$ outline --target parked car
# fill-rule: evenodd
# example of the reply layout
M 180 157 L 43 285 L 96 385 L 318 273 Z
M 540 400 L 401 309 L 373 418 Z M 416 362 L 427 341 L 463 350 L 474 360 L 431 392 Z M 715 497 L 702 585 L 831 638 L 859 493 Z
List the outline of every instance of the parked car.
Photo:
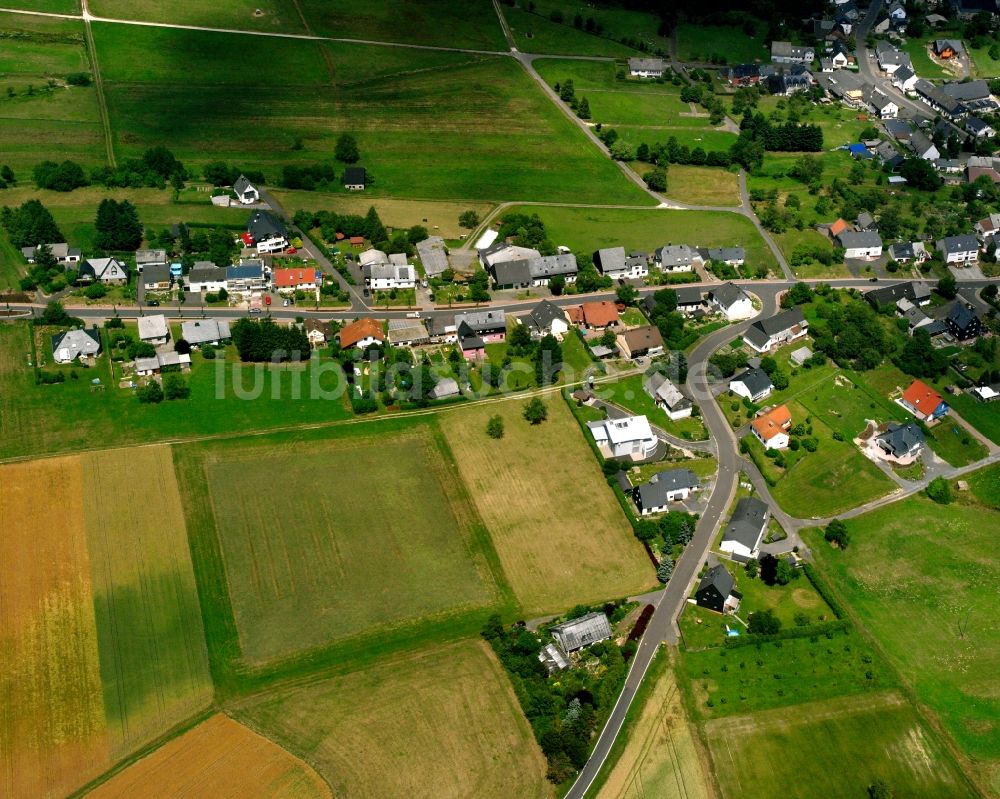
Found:
M 262 313 L 262 310 L 259 308 L 251 308 L 249 312 L 252 315 L 258 315 Z
M 147 306 L 152 307 L 158 307 L 160 306 L 160 302 L 156 299 L 152 299 L 146 302 Z

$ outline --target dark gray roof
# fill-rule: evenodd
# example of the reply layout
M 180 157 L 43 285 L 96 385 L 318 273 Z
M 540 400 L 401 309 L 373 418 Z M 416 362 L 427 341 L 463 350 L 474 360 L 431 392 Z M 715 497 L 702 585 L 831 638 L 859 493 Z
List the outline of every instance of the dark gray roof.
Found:
M 726 282 L 710 290 L 711 297 L 723 307 L 728 308 L 737 302 L 745 298 L 746 294 L 742 289 L 731 282 Z
M 902 455 L 910 451 L 913 447 L 924 443 L 925 439 L 923 432 L 915 422 L 904 424 L 892 422 L 884 433 L 876 436 L 876 440 L 884 443 L 892 455 Z
M 965 122 L 967 129 L 974 133 L 978 133 L 992 128 L 991 126 L 981 119 L 977 117 L 969 117 Z
M 856 221 L 859 228 L 863 229 L 872 228 L 875 224 L 875 220 L 871 213 L 867 211 L 863 211 L 859 213 Z
M 532 278 L 530 263 L 526 260 L 499 262 L 490 267 L 493 277 L 497 284 L 502 285 L 516 285 L 531 284 Z
M 483 310 L 456 314 L 455 319 L 456 329 L 464 323 L 475 333 L 506 331 L 506 318 L 503 310 Z
M 196 266 L 192 268 L 188 275 L 189 282 L 197 283 L 202 282 L 220 282 L 226 279 L 227 270 L 223 267 L 218 267 L 213 264 L 205 266 Z
M 279 236 L 287 238 L 288 234 L 286 227 L 278 218 L 268 211 L 260 210 L 253 213 L 247 223 L 247 230 L 256 241 L 260 241 L 275 236 Z
M 752 550 L 757 546 L 768 515 L 768 508 L 767 504 L 753 497 L 745 497 L 738 502 L 724 535 L 722 541 L 735 541 Z
M 100 335 L 97 329 L 88 329 L 84 328 L 60 332 L 52 336 L 52 350 L 54 354 L 62 347 L 67 348 L 70 359 L 74 358 L 82 354 L 86 355 L 99 353 L 101 348 Z
M 574 275 L 578 272 L 576 257 L 573 253 L 558 254 L 529 259 L 528 263 L 531 276 L 535 280 L 560 275 Z
M 150 264 L 144 267 L 142 274 L 142 280 L 144 284 L 167 282 L 171 280 L 170 266 L 165 264 Z
M 941 91 L 947 96 L 959 101 L 965 101 L 985 99 L 990 96 L 989 84 L 984 80 L 980 79 L 966 82 L 957 82 L 947 83 L 941 86 Z
M 707 571 L 701 579 L 699 583 L 697 591 L 700 592 L 709 587 L 714 587 L 723 598 L 728 598 L 732 592 L 735 584 L 734 579 L 724 565 L 718 564 Z
M 538 305 L 534 306 L 528 315 L 527 320 L 529 326 L 538 331 L 549 331 L 554 320 L 561 319 L 565 321 L 565 313 L 557 306 L 548 300 L 542 300 Z
M 245 176 L 241 174 L 237 180 L 233 183 L 233 191 L 239 195 L 243 195 L 247 190 L 255 188 Z
M 977 237 L 973 234 L 961 234 L 963 235 L 949 236 L 938 241 L 938 248 L 947 254 L 951 254 L 961 252 L 970 252 L 979 249 L 979 243 Z
M 637 486 L 635 490 L 641 507 L 646 508 L 660 507 L 667 504 L 669 493 L 684 489 L 696 488 L 699 484 L 697 476 L 688 469 L 671 469 L 659 472 L 653 475 L 648 482 Z
M 710 260 L 723 261 L 741 261 L 745 260 L 745 251 L 743 247 L 735 246 L 737 247 L 707 248 L 707 255 Z
M 947 320 L 957 326 L 959 330 L 964 330 L 979 320 L 976 313 L 962 302 L 957 299 L 951 307 L 947 316 Z
M 678 305 L 695 305 L 703 303 L 705 291 L 703 288 L 695 286 L 682 286 L 675 287 L 677 297 Z
M 733 378 L 731 382 L 739 382 L 746 386 L 752 396 L 756 395 L 772 387 L 773 385 L 769 377 L 764 371 L 759 368 L 749 368 L 741 374 Z
M 365 168 L 356 166 L 350 166 L 345 168 L 343 176 L 343 181 L 344 185 L 349 185 L 366 184 L 366 172 Z
M 242 280 L 259 278 L 263 278 L 263 264 L 259 261 L 250 261 L 237 265 L 231 265 L 226 268 L 226 280 Z
M 800 309 L 796 307 L 770 317 L 756 321 L 746 331 L 744 338 L 759 347 L 763 347 L 772 336 L 795 326 L 805 324 L 805 319 Z
M 913 301 L 926 298 L 928 294 L 925 285 L 911 281 L 882 287 L 868 291 L 864 296 L 869 303 L 874 306 L 894 304 L 899 300 L 904 298 Z
M 603 248 L 594 253 L 593 259 L 595 265 L 602 273 L 620 271 L 624 270 L 626 265 L 626 257 L 624 247 L 615 247 L 613 248 Z
M 906 259 L 913 259 L 915 255 L 913 248 L 912 242 L 901 242 L 890 245 L 889 250 L 890 255 L 893 259 L 898 261 Z
M 882 241 L 878 233 L 874 231 L 845 231 L 838 236 L 840 243 L 845 249 L 864 248 L 873 248 L 882 246 Z

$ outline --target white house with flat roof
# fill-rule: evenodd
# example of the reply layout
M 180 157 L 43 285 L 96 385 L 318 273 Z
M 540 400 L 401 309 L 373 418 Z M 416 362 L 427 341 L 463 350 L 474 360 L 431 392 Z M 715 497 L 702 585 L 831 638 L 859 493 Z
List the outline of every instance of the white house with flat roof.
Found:
M 604 420 L 595 422 L 588 422 L 588 427 L 604 457 L 644 459 L 655 453 L 658 441 L 650 426 L 647 417 L 643 415 Z

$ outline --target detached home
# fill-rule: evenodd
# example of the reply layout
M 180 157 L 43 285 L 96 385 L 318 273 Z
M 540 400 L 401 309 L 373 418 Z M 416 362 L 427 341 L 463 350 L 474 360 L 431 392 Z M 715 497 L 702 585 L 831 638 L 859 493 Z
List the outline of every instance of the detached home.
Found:
M 415 267 L 406 263 L 404 255 L 404 263 L 379 263 L 363 266 L 363 274 L 366 284 L 373 290 L 409 289 L 415 287 L 417 278 Z
M 616 304 L 610 301 L 604 300 L 600 301 L 586 302 L 577 308 L 571 310 L 571 319 L 577 323 L 581 323 L 590 330 L 600 330 L 619 325 L 619 314 Z
M 745 562 L 758 556 L 760 544 L 763 538 L 770 516 L 768 504 L 752 497 L 745 497 L 738 502 L 721 540 L 720 549 L 730 554 L 734 560 Z
M 365 168 L 356 166 L 348 166 L 343 173 L 343 184 L 345 188 L 350 191 L 362 191 L 366 189 L 367 177 Z
M 960 300 L 956 300 L 951 307 L 945 321 L 952 336 L 961 342 L 980 336 L 982 332 L 982 322 L 973 309 Z
M 920 380 L 914 380 L 912 384 L 906 389 L 897 401 L 903 408 L 911 413 L 918 419 L 922 421 L 933 421 L 948 413 L 949 407 L 943 400 L 940 394 Z
M 751 348 L 760 353 L 767 352 L 774 348 L 801 338 L 808 334 L 808 324 L 799 308 L 795 307 L 771 317 L 753 322 L 744 334 L 743 339 Z
M 628 59 L 629 74 L 633 77 L 648 78 L 659 78 L 663 76 L 666 68 L 666 63 L 663 59 L 657 58 L 643 58 L 635 57 Z
M 84 329 L 79 329 L 61 332 L 52 336 L 52 351 L 54 362 L 61 364 L 71 363 L 78 358 L 85 359 L 96 357 L 101 351 L 100 332 L 95 328 L 90 330 Z
M 166 344 L 170 337 L 169 327 L 163 314 L 156 314 L 147 316 L 140 316 L 138 320 L 138 334 L 141 341 L 156 345 Z
M 385 342 L 385 335 L 380 321 L 369 318 L 363 318 L 342 327 L 334 337 L 341 349 L 345 350 L 355 348 L 366 350 L 372 347 L 381 347 Z
M 535 336 L 540 337 L 550 334 L 560 339 L 569 329 L 569 323 L 563 310 L 548 300 L 543 300 L 532 309 L 524 320 Z
M 718 564 L 707 571 L 701 579 L 695 594 L 695 602 L 698 606 L 712 610 L 719 613 L 735 613 L 739 608 L 742 595 L 734 589 L 735 583 L 733 577 L 723 564 Z
M 620 458 L 629 458 L 640 460 L 650 457 L 656 452 L 658 441 L 649 424 L 647 417 L 643 415 L 589 422 L 587 425 L 598 447 L 605 457 Z
M 169 263 L 166 251 L 161 249 L 155 249 L 151 250 L 137 250 L 135 254 L 136 268 L 139 273 L 143 273 L 147 267 L 154 266 L 168 266 Z
M 230 339 L 231 334 L 228 320 L 214 319 L 200 319 L 202 320 L 186 321 L 182 323 L 181 327 L 183 339 L 193 346 L 206 345 L 218 345 Z
M 631 359 L 646 356 L 655 356 L 661 354 L 664 348 L 664 343 L 659 329 L 652 325 L 646 325 L 624 331 L 618 334 L 616 340 L 620 350 L 626 358 Z
M 243 292 L 262 291 L 266 286 L 266 279 L 263 262 L 258 260 L 246 260 L 237 265 L 229 265 L 226 270 L 227 291 L 232 292 Z
M 259 190 L 251 184 L 251 183 L 244 175 L 240 175 L 233 185 L 233 190 L 239 202 L 244 205 L 251 205 L 259 202 L 260 198 Z
M 694 258 L 698 255 L 695 250 L 687 245 L 675 245 L 669 244 L 655 249 L 653 258 L 654 265 L 666 272 L 675 273 L 693 271 Z
M 156 265 L 147 265 L 141 274 L 140 281 L 145 291 L 168 291 L 171 287 L 173 278 L 171 273 L 170 266 L 166 264 L 158 264 Z
M 127 285 L 129 275 L 127 266 L 115 258 L 92 258 L 82 262 L 79 272 L 80 280 L 95 281 L 107 285 Z
M 792 421 L 790 411 L 786 405 L 781 405 L 753 419 L 751 423 L 751 430 L 766 449 L 783 449 L 789 446 L 789 432 Z
M 257 249 L 259 253 L 271 253 L 283 251 L 288 248 L 290 243 L 288 231 L 284 224 L 269 211 L 260 210 L 253 213 L 247 223 L 247 232 L 252 242 Z
M 678 387 L 668 378 L 661 373 L 653 373 L 644 380 L 643 386 L 645 391 L 654 401 L 657 406 L 664 410 L 670 420 L 677 420 L 691 416 L 693 408 L 692 402 L 682 394 Z
M 73 248 L 65 243 L 54 243 L 43 246 L 47 246 L 51 254 L 60 265 L 72 265 L 80 262 L 82 256 L 79 248 Z M 34 263 L 38 247 L 25 247 L 21 249 L 21 253 L 29 263 Z
M 912 422 L 905 424 L 890 422 L 885 431 L 875 436 L 875 445 L 884 453 L 891 458 L 898 460 L 909 460 L 917 457 L 925 440 L 924 434 L 917 424 Z
M 627 256 L 623 247 L 599 249 L 593 256 L 594 265 L 601 274 L 614 280 L 638 279 L 648 275 L 648 263 L 644 254 L 634 253 Z
M 314 290 L 318 287 L 318 283 L 315 268 L 309 267 L 302 267 L 298 268 L 283 268 L 275 269 L 272 276 L 273 287 L 279 291 Z
M 743 290 L 731 282 L 727 282 L 710 290 L 707 297 L 710 306 L 730 321 L 746 319 L 754 315 L 754 311 L 751 299 Z
M 945 264 L 975 262 L 978 258 L 980 244 L 975 234 L 963 234 L 955 236 L 946 237 L 938 241 L 937 249 L 944 254 Z
M 688 469 L 670 469 L 655 473 L 646 483 L 636 486 L 632 491 L 633 500 L 640 515 L 644 516 L 655 513 L 665 512 L 671 502 L 686 500 L 692 491 L 696 491 L 700 484 L 696 475 Z
M 750 400 L 754 403 L 758 403 L 769 395 L 773 389 L 773 385 L 768 375 L 760 368 L 752 367 L 730 380 L 729 389 L 732 393 Z
M 802 46 L 797 46 L 785 41 L 774 41 L 771 45 L 771 60 L 775 63 L 794 63 L 808 65 L 815 59 L 815 52 L 812 47 Z
M 838 236 L 838 241 L 845 251 L 844 259 L 861 259 L 870 260 L 878 258 L 882 255 L 882 241 L 878 233 L 874 231 L 845 231 Z

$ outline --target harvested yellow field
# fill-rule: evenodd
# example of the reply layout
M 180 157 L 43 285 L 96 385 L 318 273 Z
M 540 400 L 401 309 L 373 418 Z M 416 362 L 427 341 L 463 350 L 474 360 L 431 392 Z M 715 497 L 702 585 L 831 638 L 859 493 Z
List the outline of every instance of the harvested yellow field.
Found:
M 130 799 L 153 795 L 159 799 L 258 799 L 321 799 L 332 796 L 329 787 L 313 769 L 272 742 L 226 716 L 219 713 L 125 769 L 87 795 L 92 799 Z
M 103 451 L 82 456 L 85 522 L 92 572 L 94 600 L 110 747 L 116 760 L 139 748 L 210 705 L 213 695 L 200 609 L 186 532 L 185 518 L 168 445 Z
M 427 650 L 398 660 L 378 663 L 358 672 L 284 690 L 249 702 L 235 715 L 313 765 L 330 785 L 337 799 L 384 797 L 463 799 L 467 797 L 517 797 L 521 799 L 543 799 L 552 796 L 552 785 L 545 780 L 546 763 L 501 666 L 483 641 L 468 641 Z
M 525 401 L 512 400 L 456 410 L 443 418 L 441 426 L 474 502 L 490 533 L 507 578 L 526 616 L 561 611 L 572 605 L 628 595 L 649 588 L 656 581 L 646 557 L 567 406 L 558 396 L 547 399 L 548 420 L 537 426 L 529 425 L 521 416 Z M 496 413 L 504 419 L 505 435 L 496 441 L 485 434 L 487 420 Z
M 83 522 L 83 489 L 80 460 L 76 458 L 61 458 L 0 467 L 0 562 L 4 571 L 0 583 L 0 797 L 57 797 L 66 795 L 97 776 L 110 766 L 87 550 Z
M 697 747 L 693 728 L 685 713 L 673 672 L 667 667 L 655 677 L 655 683 L 633 727 L 628 731 L 626 747 L 595 799 L 644 799 L 651 796 L 660 799 L 711 799 L 715 796 L 705 764 Z M 651 673 L 647 679 L 654 679 Z

